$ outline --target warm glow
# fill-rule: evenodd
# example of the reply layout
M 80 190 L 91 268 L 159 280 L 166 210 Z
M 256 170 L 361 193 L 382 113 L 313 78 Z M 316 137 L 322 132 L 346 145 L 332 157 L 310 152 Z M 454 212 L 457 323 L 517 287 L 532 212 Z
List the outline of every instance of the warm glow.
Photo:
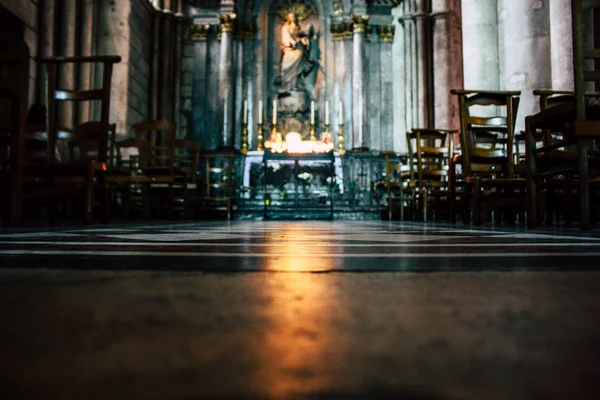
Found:
M 280 399 L 295 398 L 293 394 L 318 392 L 327 385 L 329 377 L 325 362 L 334 343 L 329 315 L 333 312 L 332 308 L 340 308 L 336 301 L 338 297 L 335 285 L 327 285 L 321 277 L 305 271 L 329 270 L 334 267 L 335 259 L 330 257 L 303 256 L 304 245 L 314 243 L 314 229 L 305 229 L 293 223 L 287 223 L 270 239 L 278 244 L 266 249 L 271 256 L 266 259 L 266 271 L 286 272 L 266 275 L 266 284 L 260 289 L 264 295 L 270 299 L 269 306 L 262 312 L 266 319 L 264 334 L 261 338 L 260 352 L 262 361 L 257 378 L 268 383 L 268 398 Z M 289 371 L 311 371 L 315 374 L 300 379 Z M 327 253 L 328 249 L 323 248 L 323 254 Z
M 285 152 L 290 153 L 326 153 L 332 151 L 334 147 L 333 142 L 302 140 L 300 134 L 296 132 L 291 132 L 286 135 L 285 140 L 282 140 L 281 134 L 277 133 L 273 139 L 273 140 L 265 142 L 265 148 L 269 148 L 274 153 L 281 153 Z

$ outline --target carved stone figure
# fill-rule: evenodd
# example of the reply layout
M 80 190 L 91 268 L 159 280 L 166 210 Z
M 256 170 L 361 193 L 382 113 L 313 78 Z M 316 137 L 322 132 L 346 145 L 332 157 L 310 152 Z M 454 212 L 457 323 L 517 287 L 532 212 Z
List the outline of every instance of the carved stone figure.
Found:
M 312 70 L 316 64 L 309 56 L 310 48 L 310 37 L 312 34 L 312 26 L 308 30 L 304 30 L 299 23 L 298 15 L 294 13 L 289 13 L 287 21 L 282 25 L 281 38 L 281 42 L 282 56 L 280 64 L 280 70 L 281 84 L 282 88 L 289 90 L 300 90 L 304 88 L 303 80 Z

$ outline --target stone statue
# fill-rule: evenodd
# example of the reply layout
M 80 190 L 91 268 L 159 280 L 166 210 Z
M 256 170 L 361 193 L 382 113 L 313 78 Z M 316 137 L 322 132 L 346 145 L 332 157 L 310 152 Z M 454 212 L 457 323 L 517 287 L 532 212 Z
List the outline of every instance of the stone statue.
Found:
M 304 89 L 304 78 L 312 71 L 316 64 L 309 56 L 310 48 L 310 37 L 312 34 L 312 27 L 305 31 L 299 24 L 298 15 L 295 13 L 289 13 L 287 21 L 282 25 L 281 36 L 281 42 L 282 56 L 280 64 L 280 71 L 281 85 L 284 89 L 291 90 L 300 90 Z

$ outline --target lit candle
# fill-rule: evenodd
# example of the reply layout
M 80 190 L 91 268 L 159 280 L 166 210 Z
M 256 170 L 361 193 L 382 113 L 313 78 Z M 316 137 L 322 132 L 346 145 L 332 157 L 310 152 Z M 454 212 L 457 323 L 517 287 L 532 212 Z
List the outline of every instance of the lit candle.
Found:
M 246 100 L 244 100 L 243 118 L 243 122 L 245 125 L 248 121 L 248 101 Z
M 261 99 L 259 102 L 258 119 L 258 123 L 261 124 L 263 123 L 263 103 Z
M 273 112 L 272 121 L 273 125 L 276 125 L 277 121 L 277 101 L 275 98 L 273 101 Z
M 310 121 L 313 126 L 315 122 L 314 107 L 314 101 L 311 101 L 311 110 Z
M 343 105 L 341 100 L 339 103 L 339 124 L 343 124 Z
M 329 125 L 329 103 L 327 100 L 325 103 L 325 125 Z

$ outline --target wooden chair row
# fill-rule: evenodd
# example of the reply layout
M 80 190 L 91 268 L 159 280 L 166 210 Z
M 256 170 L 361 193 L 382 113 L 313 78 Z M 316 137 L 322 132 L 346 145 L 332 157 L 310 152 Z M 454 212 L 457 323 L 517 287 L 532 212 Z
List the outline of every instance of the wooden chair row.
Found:
M 22 71 L 29 71 L 27 46 L 21 42 L 10 46 L 2 42 L 0 57 L 0 171 L 0 189 L 11 194 L 8 204 L 0 203 L 3 213 L 0 218 L 14 224 L 23 222 L 23 207 L 30 199 L 47 208 L 50 221 L 55 218 L 60 207 L 66 208 L 64 198 L 81 211 L 85 223 L 90 223 L 96 211 L 100 211 L 101 219 L 106 222 L 110 217 L 114 198 L 119 195 L 129 208 L 132 198 L 137 198 L 145 216 L 149 216 L 152 206 L 159 206 L 169 218 L 178 209 L 189 214 L 198 207 L 191 204 L 207 204 L 226 203 L 227 216 L 231 216 L 231 167 L 225 170 L 229 184 L 215 197 L 214 184 L 199 178 L 200 144 L 176 138 L 176 125 L 153 120 L 134 125 L 135 138 L 117 142 L 115 138 L 115 126 L 109 122 L 111 80 L 113 65 L 121 61 L 119 56 L 37 58 L 36 61 L 45 67 L 47 81 L 46 106 L 35 104 L 26 117 L 28 75 Z M 66 64 L 101 63 L 102 81 L 100 88 L 81 90 L 66 89 L 58 84 L 56 77 Z M 75 123 L 62 119 L 59 111 L 64 103 L 97 103 L 94 120 Z M 203 158 L 220 162 L 214 154 Z M 23 77 L 21 83 L 15 76 Z M 211 180 L 214 174 L 207 174 Z

